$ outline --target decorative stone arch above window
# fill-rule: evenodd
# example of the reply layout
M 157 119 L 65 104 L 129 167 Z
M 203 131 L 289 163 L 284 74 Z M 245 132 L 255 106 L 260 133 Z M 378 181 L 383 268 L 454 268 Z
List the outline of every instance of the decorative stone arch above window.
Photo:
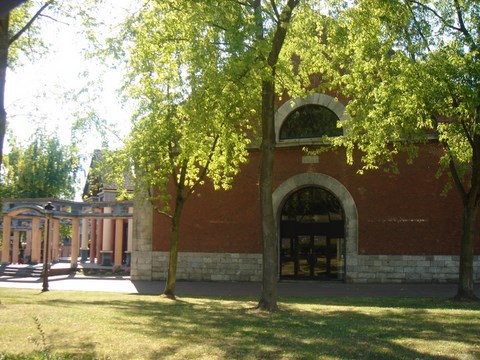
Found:
M 346 120 L 345 114 L 345 105 L 334 98 L 328 95 L 316 93 L 303 98 L 299 98 L 290 100 L 283 104 L 277 111 L 275 115 L 275 127 L 276 141 L 277 143 L 284 142 L 305 142 L 305 138 L 301 139 L 296 139 L 280 140 L 280 131 L 283 124 L 290 114 L 296 110 L 307 105 L 317 105 L 326 108 L 334 113 L 340 121 Z

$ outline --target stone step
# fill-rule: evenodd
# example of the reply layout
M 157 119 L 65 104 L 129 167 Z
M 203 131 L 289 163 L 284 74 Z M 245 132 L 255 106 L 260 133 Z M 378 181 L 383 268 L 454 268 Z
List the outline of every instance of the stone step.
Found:
M 36 266 L 21 266 L 9 265 L 7 266 L 0 266 L 0 276 L 21 277 L 41 277 L 42 273 L 42 267 Z

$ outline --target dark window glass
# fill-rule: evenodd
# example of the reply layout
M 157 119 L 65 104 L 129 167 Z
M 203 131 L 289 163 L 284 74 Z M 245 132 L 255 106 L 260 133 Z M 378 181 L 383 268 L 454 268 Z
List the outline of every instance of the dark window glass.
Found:
M 337 127 L 338 118 L 334 112 L 327 108 L 319 105 L 307 105 L 297 109 L 288 115 L 288 116 L 283 123 L 280 132 L 279 140 L 291 139 L 314 138 L 319 138 L 325 136 L 335 137 L 336 136 L 341 136 L 343 133 L 342 129 Z
M 302 222 L 313 222 L 318 221 L 317 218 L 325 215 L 331 217 L 333 215 L 336 217 L 343 217 L 343 211 L 340 203 L 336 197 L 328 191 L 321 188 L 314 187 L 310 187 L 299 190 L 290 196 L 290 197 L 283 207 L 282 216 L 282 220 L 294 220 Z
M 282 210 L 280 226 L 280 278 L 308 280 L 344 280 L 346 251 L 345 244 L 345 224 L 343 211 L 340 201 L 331 193 L 324 189 L 316 187 L 309 187 L 298 190 L 290 196 L 284 205 Z

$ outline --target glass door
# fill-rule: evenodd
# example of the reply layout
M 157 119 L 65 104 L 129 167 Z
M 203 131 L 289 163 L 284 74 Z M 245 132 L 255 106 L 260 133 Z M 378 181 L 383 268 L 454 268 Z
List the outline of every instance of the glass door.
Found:
M 282 220 L 280 228 L 280 277 L 284 279 L 313 280 L 343 280 L 345 271 L 345 243 L 343 235 L 344 229 L 343 213 L 337 199 L 325 190 L 318 188 L 306 188 L 295 193 L 287 200 L 282 213 Z

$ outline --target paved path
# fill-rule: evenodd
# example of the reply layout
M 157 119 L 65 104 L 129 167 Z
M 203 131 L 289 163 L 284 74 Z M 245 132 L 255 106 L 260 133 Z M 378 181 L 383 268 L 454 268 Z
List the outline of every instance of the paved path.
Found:
M 456 294 L 456 284 L 350 284 L 330 282 L 280 282 L 278 288 L 280 297 L 290 297 L 361 296 L 395 296 L 452 297 Z M 164 281 L 131 281 L 129 277 L 87 276 L 76 274 L 74 275 L 58 275 L 49 277 L 49 290 L 56 290 L 100 291 L 139 294 L 161 294 L 164 287 Z M 201 282 L 177 281 L 176 294 L 182 296 L 256 296 L 260 294 L 261 284 L 249 282 Z M 0 281 L 0 288 L 28 288 L 42 290 L 42 279 L 36 278 L 16 278 L 1 276 Z M 480 298 L 480 284 L 476 285 L 476 293 Z

